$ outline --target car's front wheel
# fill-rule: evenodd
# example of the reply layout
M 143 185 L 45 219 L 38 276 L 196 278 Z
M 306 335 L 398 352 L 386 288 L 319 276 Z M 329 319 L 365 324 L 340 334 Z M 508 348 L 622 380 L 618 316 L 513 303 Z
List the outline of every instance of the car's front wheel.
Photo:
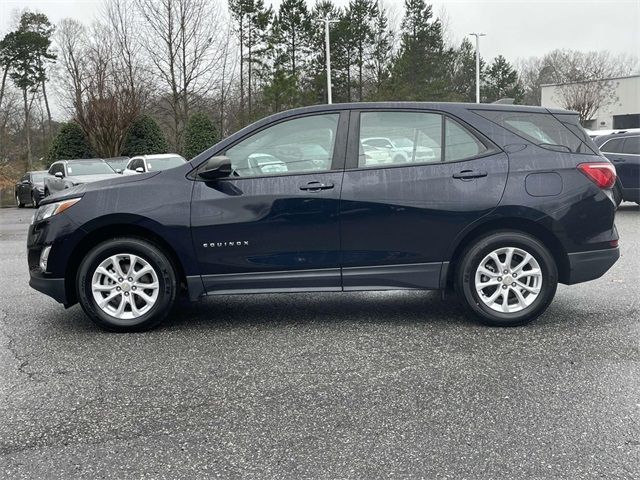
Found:
M 21 199 L 20 201 L 20 197 L 18 193 L 16 193 L 15 197 L 16 201 L 16 205 L 20 208 L 22 208 L 24 207 L 24 203 L 22 203 Z
M 157 326 L 167 315 L 174 303 L 177 289 L 176 273 L 170 261 L 162 251 L 148 242 L 135 238 L 118 238 L 101 243 L 86 255 L 80 266 L 77 278 L 77 287 L 79 302 L 86 313 L 96 324 L 105 329 L 120 332 L 145 330 Z
M 36 193 L 32 192 L 31 195 L 31 201 L 32 205 L 34 208 L 38 208 L 39 206 L 39 197 Z
M 462 296 L 468 308 L 485 323 L 494 326 L 516 326 L 525 324 L 535 319 L 544 312 L 554 297 L 557 287 L 558 277 L 557 268 L 553 257 L 548 250 L 539 240 L 525 233 L 501 231 L 482 237 L 465 251 L 458 266 L 456 282 L 458 291 Z

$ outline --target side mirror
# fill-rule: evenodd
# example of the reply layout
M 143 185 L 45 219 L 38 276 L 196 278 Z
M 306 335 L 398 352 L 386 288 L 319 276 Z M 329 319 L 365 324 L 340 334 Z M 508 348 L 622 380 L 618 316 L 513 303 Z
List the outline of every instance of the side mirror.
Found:
M 134 170 L 138 173 L 144 173 L 144 171 L 143 167 L 138 167 Z
M 115 172 L 118 174 L 122 174 L 122 169 L 117 168 L 116 170 L 115 168 Z
M 55 177 L 60 178 L 64 178 L 64 174 L 61 172 L 56 172 L 54 175 Z
M 29 184 L 29 180 L 22 180 L 21 183 L 24 184 Z
M 203 179 L 208 180 L 213 180 L 215 179 L 229 176 L 232 172 L 231 160 L 225 156 L 217 156 L 209 159 L 204 166 L 204 168 L 199 172 L 198 176 Z

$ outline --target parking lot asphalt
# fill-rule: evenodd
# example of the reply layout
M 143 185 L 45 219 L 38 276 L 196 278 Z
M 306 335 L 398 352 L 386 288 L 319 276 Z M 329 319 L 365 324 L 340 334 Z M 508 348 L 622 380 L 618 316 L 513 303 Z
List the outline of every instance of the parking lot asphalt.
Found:
M 554 302 L 543 317 L 529 326 L 509 330 L 478 326 L 454 299 L 442 300 L 437 292 L 399 292 L 343 294 L 288 294 L 220 297 L 180 306 L 161 329 L 139 334 L 110 334 L 93 327 L 77 305 L 67 310 L 49 298 L 29 288 L 25 249 L 26 232 L 33 209 L 0 209 L 0 478 L 383 478 L 640 479 L 640 209 L 624 203 L 617 215 L 622 255 L 615 267 L 599 280 L 571 287 L 560 286 Z

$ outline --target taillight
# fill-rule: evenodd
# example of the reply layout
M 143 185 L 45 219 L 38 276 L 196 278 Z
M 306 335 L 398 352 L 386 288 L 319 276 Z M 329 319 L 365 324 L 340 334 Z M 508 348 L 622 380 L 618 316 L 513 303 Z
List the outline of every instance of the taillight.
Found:
M 600 162 L 598 163 L 581 163 L 576 167 L 599 187 L 599 188 L 604 189 L 612 188 L 616 180 L 616 172 L 615 168 L 612 164 Z

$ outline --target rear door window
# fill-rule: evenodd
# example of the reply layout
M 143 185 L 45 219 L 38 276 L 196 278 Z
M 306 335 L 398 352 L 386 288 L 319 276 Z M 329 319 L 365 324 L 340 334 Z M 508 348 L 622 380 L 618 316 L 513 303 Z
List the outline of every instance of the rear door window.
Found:
M 382 166 L 421 163 L 442 162 L 442 115 L 433 113 L 381 111 L 376 112 L 363 112 L 360 116 L 360 126 L 358 168 L 373 168 Z
M 631 154 L 640 155 L 640 135 L 635 137 L 627 137 L 623 147 L 623 153 L 627 154 Z
M 477 114 L 497 124 L 519 136 L 542 148 L 557 151 L 584 154 L 595 153 L 593 147 L 588 145 L 586 140 L 582 134 L 583 130 L 573 122 L 569 121 L 574 115 L 558 115 L 566 121 L 561 120 L 550 113 L 536 112 L 502 111 L 488 110 L 474 110 Z

